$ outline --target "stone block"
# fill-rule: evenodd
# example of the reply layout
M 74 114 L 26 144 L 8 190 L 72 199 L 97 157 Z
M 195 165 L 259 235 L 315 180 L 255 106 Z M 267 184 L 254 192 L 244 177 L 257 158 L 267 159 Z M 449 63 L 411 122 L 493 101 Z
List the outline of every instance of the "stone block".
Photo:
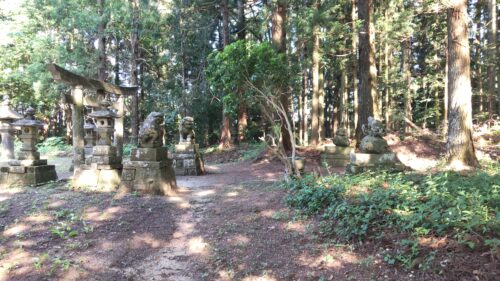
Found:
M 350 163 L 349 159 L 323 159 L 321 162 L 322 166 L 329 167 L 345 167 Z
M 22 150 L 18 153 L 18 159 L 21 160 L 39 160 L 40 158 L 40 153 L 36 151 L 32 151 Z
M 22 166 L 11 166 L 9 169 L 9 173 L 18 174 L 22 174 L 26 173 L 26 167 Z
M 177 188 L 176 180 L 174 171 L 171 165 L 172 161 L 163 161 L 155 162 L 137 161 L 140 163 L 137 163 L 135 161 L 125 162 L 121 180 L 120 189 L 127 192 L 138 192 L 141 194 L 168 195 L 173 195 Z
M 168 158 L 168 149 L 163 147 L 159 147 L 161 148 L 135 148 L 131 150 L 131 155 L 130 157 L 131 161 L 160 161 L 164 160 Z
M 380 137 L 377 137 L 368 135 L 364 137 L 361 141 L 360 146 L 360 150 L 365 153 L 384 154 L 389 152 L 389 149 L 388 144 L 386 140 Z
M 121 163 L 122 158 L 115 155 L 116 156 L 99 156 L 93 155 L 90 159 L 90 163 L 94 163 L 100 165 L 108 165 Z
M 350 154 L 328 154 L 324 153 L 320 155 L 320 157 L 322 160 L 339 159 L 345 159 L 349 160 L 350 158 Z
M 57 180 L 57 176 L 54 165 L 43 165 L 39 166 L 15 166 L 9 167 L 9 172 L 2 168 L 0 179 L 0 186 L 3 187 L 26 186 L 32 186 L 41 184 Z
M 398 160 L 396 156 L 396 154 L 392 153 L 378 154 L 358 153 L 352 153 L 350 156 L 350 162 L 352 165 L 361 166 L 373 166 L 391 164 L 398 162 Z
M 92 166 L 83 166 L 74 170 L 74 175 L 72 184 L 74 188 L 89 188 L 107 192 L 114 191 L 119 187 L 121 179 L 121 169 L 93 169 Z
M 92 148 L 92 155 L 95 156 L 108 156 L 112 155 L 113 156 L 117 155 L 117 148 L 113 146 L 101 145 L 97 145 Z
M 41 159 L 37 160 L 10 160 L 9 163 L 10 166 L 36 166 L 47 165 L 47 160 L 45 159 Z
M 353 152 L 354 152 L 354 149 L 350 147 L 344 147 L 332 145 L 325 145 L 324 148 L 324 153 L 331 154 L 341 154 L 348 155 Z
M 175 149 L 176 153 L 194 153 L 198 151 L 199 149 L 199 145 L 188 142 L 182 142 L 176 145 L 175 144 Z

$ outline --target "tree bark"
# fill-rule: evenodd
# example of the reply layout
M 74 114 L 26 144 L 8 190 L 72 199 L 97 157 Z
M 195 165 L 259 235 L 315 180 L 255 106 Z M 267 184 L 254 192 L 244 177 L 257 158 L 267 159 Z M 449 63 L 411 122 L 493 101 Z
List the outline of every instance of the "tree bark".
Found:
M 467 0 L 453 0 L 447 10 L 448 48 L 448 68 L 449 72 L 448 79 L 449 107 L 448 137 L 447 142 L 447 159 L 448 163 L 452 169 L 458 170 L 471 167 L 478 167 L 479 163 L 476 157 L 474 145 L 472 137 L 472 108 L 471 104 L 472 94 L 470 75 L 470 58 L 468 37 L 467 14 Z
M 359 85 L 358 74 L 358 39 L 359 35 L 356 31 L 356 22 L 358 18 L 357 0 L 352 0 L 352 8 L 351 13 L 353 34 L 352 39 L 352 53 L 354 54 L 352 57 L 352 72 L 353 106 L 353 129 L 351 132 L 351 136 L 353 136 L 357 133 L 358 119 L 359 119 L 358 114 L 359 94 L 358 89 Z
M 76 171 L 81 165 L 85 164 L 84 137 L 84 117 L 83 94 L 83 87 L 79 86 L 76 86 L 72 88 L 73 105 L 72 106 L 72 127 L 73 135 L 72 139 L 73 143 L 73 159 L 74 171 Z
M 320 61 L 319 72 L 319 76 L 318 80 L 319 84 L 318 95 L 319 100 L 318 101 L 318 116 L 319 142 L 321 143 L 325 138 L 326 133 L 325 122 L 325 100 L 324 79 L 324 71 L 321 66 L 321 62 Z
M 359 69 L 359 82 L 358 113 L 358 124 L 356 130 L 356 138 L 358 145 L 362 137 L 361 125 L 368 123 L 368 117 L 372 116 L 377 119 L 380 119 L 380 115 L 377 90 L 376 87 L 376 70 L 373 43 L 371 17 L 373 10 L 373 4 L 372 0 L 359 0 L 358 9 L 358 13 L 359 19 L 363 21 L 363 23 L 359 31 L 359 59 L 358 63 Z
M 319 144 L 320 140 L 319 127 L 319 113 L 319 98 L 320 87 L 319 83 L 320 61 L 320 27 L 318 22 L 314 22 L 312 32 L 312 44 L 313 42 L 312 51 L 312 92 L 311 133 L 311 144 L 314 148 Z M 317 13 L 319 9 L 319 1 L 316 1 L 315 7 Z
M 278 0 L 274 8 L 272 15 L 272 42 L 274 46 L 278 52 L 286 55 L 286 33 L 287 11 L 287 0 Z M 286 124 L 282 123 L 281 127 L 282 143 L 285 151 L 292 151 L 292 146 L 291 137 L 287 128 L 286 129 Z M 284 89 L 279 89 L 280 101 L 282 105 L 285 110 L 285 114 L 289 117 L 289 103 L 288 90 L 286 85 Z
M 246 133 L 248 122 L 247 103 L 244 94 L 245 92 L 243 88 L 238 89 L 239 95 L 238 120 L 238 142 L 242 142 L 245 141 Z M 246 30 L 245 7 L 245 0 L 238 0 L 237 4 L 238 6 L 238 29 L 237 36 L 238 40 L 245 40 L 246 36 Z
M 130 0 L 133 8 L 132 15 L 132 23 L 131 46 L 132 50 L 131 51 L 130 64 L 131 68 L 130 75 L 130 84 L 133 86 L 139 86 L 138 71 L 139 47 L 139 0 Z M 139 120 L 139 101 L 138 96 L 139 94 L 137 90 L 135 93 L 131 95 L 131 137 L 130 142 L 135 145 L 138 144 Z
M 495 60 L 497 52 L 497 3 L 496 5 L 497 0 L 488 0 L 488 15 L 489 15 L 487 27 L 488 31 L 487 33 L 488 45 L 487 51 L 488 55 L 488 70 L 487 68 L 488 76 L 488 89 L 489 101 L 488 105 L 489 119 L 495 114 L 496 90 L 495 88 L 496 84 L 496 60 Z
M 402 59 L 401 59 L 403 78 L 405 84 L 404 99 L 404 115 L 406 119 L 412 121 L 412 103 L 411 80 L 410 62 L 411 56 L 411 45 L 410 38 L 406 38 L 402 43 Z M 411 133 L 411 128 L 405 122 L 404 127 L 405 133 Z
M 231 125 L 229 113 L 225 109 L 223 103 L 223 118 L 222 123 L 221 134 L 219 144 L 219 148 L 222 149 L 231 147 L 233 145 L 231 133 Z M 221 4 L 222 24 L 223 22 L 222 29 L 223 47 L 226 47 L 229 43 L 229 15 L 228 0 L 222 0 Z
M 107 76 L 107 70 L 106 47 L 106 42 L 105 29 L 107 24 L 107 20 L 104 11 L 104 5 L 105 0 L 97 0 L 98 10 L 98 14 L 100 18 L 97 29 L 98 39 L 97 45 L 98 51 L 98 79 L 106 82 Z

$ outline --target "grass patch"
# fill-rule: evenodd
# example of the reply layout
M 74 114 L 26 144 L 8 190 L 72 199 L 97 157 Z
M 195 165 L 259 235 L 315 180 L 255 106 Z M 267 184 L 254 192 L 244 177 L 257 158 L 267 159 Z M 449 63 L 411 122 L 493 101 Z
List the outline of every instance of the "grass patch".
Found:
M 42 142 L 37 144 L 38 150 L 40 153 L 45 155 L 48 154 L 53 154 L 61 152 L 71 152 L 72 150 L 72 146 L 66 143 L 64 138 L 62 137 L 49 137 Z
M 499 248 L 498 232 L 500 234 L 500 164 L 496 164 L 485 167 L 471 176 L 465 177 L 452 172 L 441 172 L 427 175 L 396 173 L 365 173 L 357 175 L 334 175 L 318 179 L 309 176 L 286 184 L 290 192 L 286 199 L 287 205 L 306 215 L 318 215 L 323 222 L 326 232 L 335 235 L 338 240 L 357 240 L 389 238 L 407 249 L 407 253 L 387 259 L 392 264 L 396 260 L 409 267 L 413 266 L 414 258 L 419 255 L 420 247 L 417 241 L 423 237 L 450 237 L 471 248 L 482 247 L 494 252 Z

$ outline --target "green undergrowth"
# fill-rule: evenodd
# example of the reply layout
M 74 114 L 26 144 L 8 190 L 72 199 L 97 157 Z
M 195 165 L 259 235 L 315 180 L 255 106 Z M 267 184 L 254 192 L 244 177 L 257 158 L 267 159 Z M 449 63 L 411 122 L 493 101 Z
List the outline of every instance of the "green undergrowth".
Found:
M 67 144 L 64 138 L 62 137 L 50 137 L 44 140 L 44 141 L 37 144 L 38 150 L 41 154 L 52 154 L 60 152 L 68 152 L 72 151 L 72 146 Z
M 353 175 L 333 175 L 321 178 L 309 176 L 285 183 L 290 192 L 286 199 L 287 205 L 298 210 L 301 215 L 314 215 L 319 217 L 325 227 L 325 231 L 339 240 L 396 239 L 401 244 L 410 245 L 408 255 L 401 255 L 397 258 L 390 257 L 385 260 L 393 263 L 397 260 L 410 267 L 414 258 L 419 254 L 418 239 L 424 237 L 449 237 L 471 248 L 482 247 L 494 252 L 500 245 L 500 173 L 500 165 L 498 163 L 484 167 L 471 176 L 462 176 L 453 172 L 442 172 L 426 175 L 382 172 Z

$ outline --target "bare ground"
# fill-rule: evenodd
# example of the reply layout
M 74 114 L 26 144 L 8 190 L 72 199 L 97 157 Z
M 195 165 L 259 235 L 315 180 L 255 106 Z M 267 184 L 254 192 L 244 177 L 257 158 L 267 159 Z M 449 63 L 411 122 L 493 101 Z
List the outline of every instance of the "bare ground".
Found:
M 34 188 L 0 190 L 0 280 L 229 280 L 470 280 L 495 280 L 494 274 L 499 272 L 498 264 L 492 264 L 480 253 L 451 248 L 449 261 L 442 265 L 441 273 L 432 271 L 408 270 L 384 263 L 384 250 L 391 241 L 338 244 L 334 237 L 326 237 L 314 219 L 301 219 L 283 205 L 284 190 L 276 183 L 281 180 L 283 170 L 281 164 L 264 156 L 253 162 L 246 162 L 208 165 L 208 175 L 196 177 L 178 177 L 179 196 L 167 198 L 90 192 L 69 190 L 65 181 Z M 308 164 L 310 172 L 319 169 L 314 160 L 318 153 L 313 151 L 300 151 L 312 159 Z M 468 262 L 465 267 L 449 265 L 456 260 Z M 69 160 L 60 159 L 64 170 Z M 433 158 L 437 153 L 428 153 L 428 158 Z

